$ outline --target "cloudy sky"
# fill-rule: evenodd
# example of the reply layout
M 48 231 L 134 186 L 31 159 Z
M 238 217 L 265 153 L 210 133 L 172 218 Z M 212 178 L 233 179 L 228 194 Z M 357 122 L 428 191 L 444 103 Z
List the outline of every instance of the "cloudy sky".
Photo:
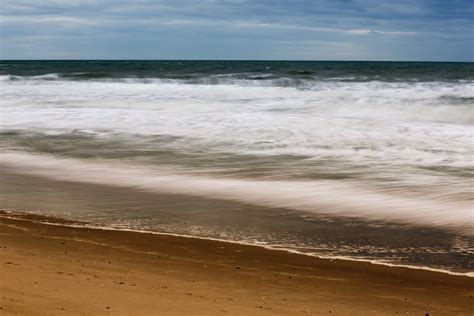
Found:
M 1 0 L 0 21 L 0 58 L 5 59 L 278 59 L 304 60 L 409 60 L 474 61 L 474 0 L 229 0 Z

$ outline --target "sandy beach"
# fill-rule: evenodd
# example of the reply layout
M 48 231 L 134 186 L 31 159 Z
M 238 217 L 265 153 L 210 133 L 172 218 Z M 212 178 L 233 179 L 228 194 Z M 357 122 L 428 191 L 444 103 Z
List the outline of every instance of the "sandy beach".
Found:
M 3 315 L 200 315 L 313 315 L 324 314 L 347 315 L 471 315 L 473 310 L 473 278 L 427 271 L 388 267 L 366 263 L 321 259 L 258 247 L 191 238 L 62 226 L 42 223 L 45 219 L 29 215 L 6 219 L 4 213 L 0 219 L 1 232 L 0 237 L 1 264 L 0 275 L 1 311 Z
M 0 315 L 58 316 L 69 315 L 169 316 L 352 315 L 474 316 L 474 179 L 473 156 L 474 106 L 473 1 L 372 1 L 164 0 L 118 1 L 0 0 Z

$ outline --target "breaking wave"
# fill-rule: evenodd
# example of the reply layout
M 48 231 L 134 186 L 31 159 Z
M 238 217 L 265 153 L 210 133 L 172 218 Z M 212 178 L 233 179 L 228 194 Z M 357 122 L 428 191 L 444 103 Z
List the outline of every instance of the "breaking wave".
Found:
M 304 72 L 304 75 L 283 75 L 268 73 L 237 73 L 206 75 L 192 75 L 149 77 L 138 77 L 134 76 L 124 77 L 114 77 L 106 73 L 94 72 L 79 72 L 63 74 L 54 73 L 32 76 L 4 75 L 0 75 L 0 82 L 28 82 L 51 81 L 80 81 L 103 82 L 133 83 L 140 84 L 170 84 L 217 85 L 230 85 L 260 87 L 291 87 L 305 89 L 317 88 L 328 83 L 356 83 L 371 82 L 402 83 L 435 82 L 438 80 L 428 81 L 421 81 L 417 79 L 395 78 L 383 78 L 379 76 L 351 76 L 323 77 L 315 75 L 309 75 Z M 454 80 L 441 80 L 441 82 L 449 83 L 474 84 L 474 80 L 458 79 Z

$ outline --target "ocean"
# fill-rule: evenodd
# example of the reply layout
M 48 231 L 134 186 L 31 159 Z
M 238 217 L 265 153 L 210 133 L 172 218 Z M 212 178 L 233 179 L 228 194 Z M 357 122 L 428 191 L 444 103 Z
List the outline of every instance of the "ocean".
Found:
M 85 222 L 88 226 L 209 238 L 268 247 L 322 257 L 369 261 L 380 264 L 401 265 L 463 274 L 472 272 L 473 238 L 473 184 L 474 63 L 374 62 L 213 61 L 0 61 L 1 128 L 0 137 L 2 174 L 0 207 L 8 211 L 23 212 Z

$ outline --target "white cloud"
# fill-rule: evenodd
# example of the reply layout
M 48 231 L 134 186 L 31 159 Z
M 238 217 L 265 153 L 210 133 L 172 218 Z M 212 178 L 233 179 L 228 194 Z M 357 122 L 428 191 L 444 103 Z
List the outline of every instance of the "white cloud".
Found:
M 343 31 L 350 34 L 359 35 L 380 34 L 384 35 L 405 36 L 411 36 L 420 34 L 418 32 L 404 31 L 385 31 L 366 29 L 350 29 L 350 30 Z

